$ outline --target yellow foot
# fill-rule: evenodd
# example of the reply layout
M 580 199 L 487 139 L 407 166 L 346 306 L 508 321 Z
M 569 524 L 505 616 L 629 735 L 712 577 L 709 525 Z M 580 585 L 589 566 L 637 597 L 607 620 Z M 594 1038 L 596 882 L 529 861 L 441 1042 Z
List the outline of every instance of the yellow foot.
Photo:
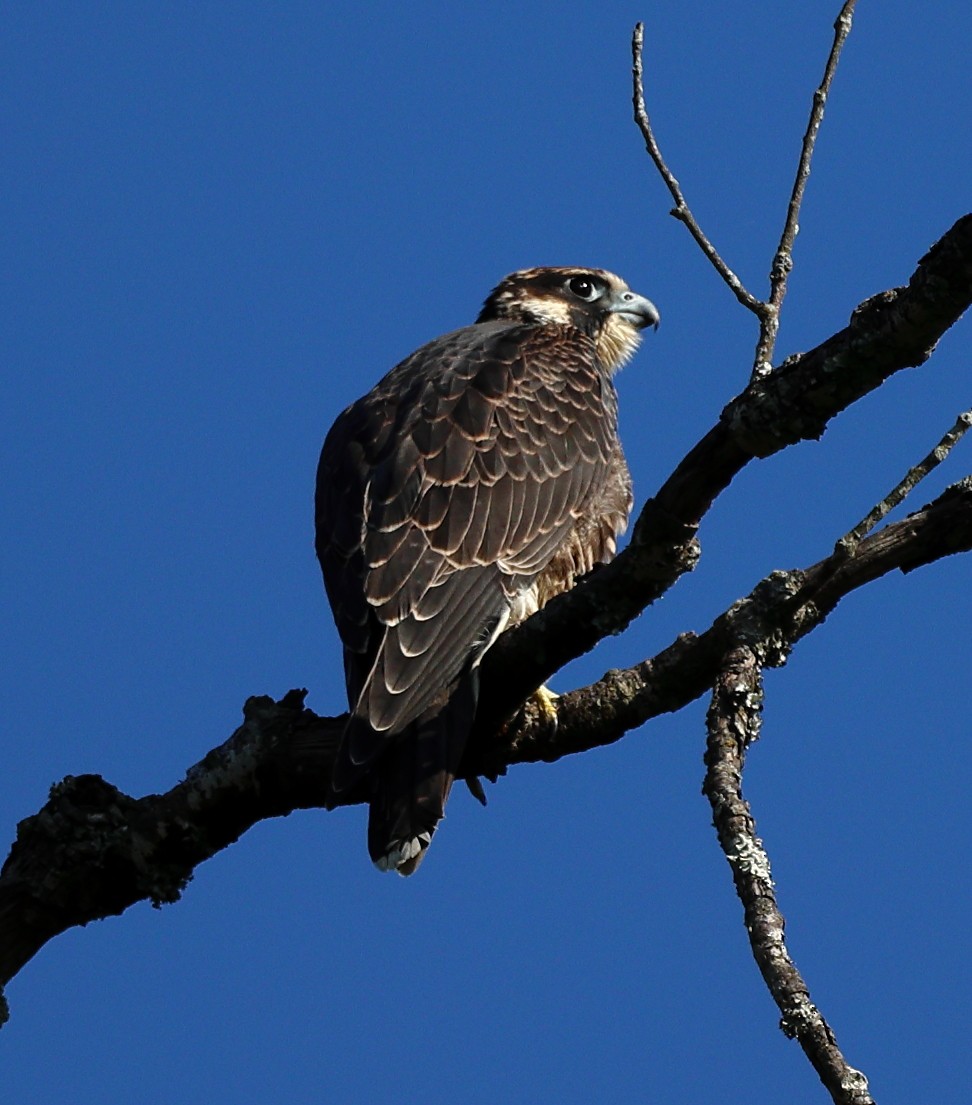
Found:
M 558 722 L 556 702 L 560 696 L 544 685 L 534 692 L 532 696 L 539 712 L 549 725 L 556 729 Z

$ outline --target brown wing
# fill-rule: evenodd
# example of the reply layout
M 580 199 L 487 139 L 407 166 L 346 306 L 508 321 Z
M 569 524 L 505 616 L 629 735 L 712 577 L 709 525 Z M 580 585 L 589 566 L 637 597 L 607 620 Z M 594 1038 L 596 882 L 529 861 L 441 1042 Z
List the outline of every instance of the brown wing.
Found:
M 617 466 L 616 399 L 612 384 L 596 363 L 593 343 L 582 331 L 535 327 L 501 321 L 476 324 L 443 337 L 418 350 L 338 418 L 325 443 L 317 478 L 317 549 L 337 626 L 343 642 L 349 699 L 353 713 L 366 724 L 350 726 L 335 777 L 335 791 L 351 783 L 380 752 L 389 738 L 447 699 L 463 674 L 475 665 L 509 617 L 513 601 L 531 586 L 569 539 Z

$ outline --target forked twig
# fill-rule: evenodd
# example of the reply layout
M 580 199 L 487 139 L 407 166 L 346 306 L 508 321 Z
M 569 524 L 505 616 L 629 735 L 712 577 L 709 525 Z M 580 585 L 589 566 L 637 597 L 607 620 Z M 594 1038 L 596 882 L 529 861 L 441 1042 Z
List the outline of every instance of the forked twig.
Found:
M 905 477 L 851 530 L 836 543 L 834 552 L 848 557 L 853 556 L 862 539 L 932 471 L 945 460 L 954 446 L 972 426 L 972 409 L 960 414 L 953 426 L 925 458 L 909 470 Z
M 810 171 L 812 158 L 827 99 L 843 46 L 850 32 L 856 0 L 845 0 L 834 26 L 835 36 L 820 85 L 814 93 L 809 121 L 803 140 L 800 158 L 779 243 L 770 270 L 770 290 L 768 300 L 761 300 L 751 294 L 724 260 L 701 228 L 685 199 L 678 181 L 663 158 L 648 115 L 644 94 L 643 61 L 644 25 L 639 22 L 634 29 L 632 43 L 634 117 L 646 143 L 646 149 L 675 201 L 671 215 L 685 224 L 702 251 L 741 304 L 759 318 L 759 335 L 754 356 L 753 379 L 769 373 L 779 328 L 780 311 L 787 289 L 788 276 L 793 267 L 792 254 L 794 242 L 799 229 L 799 216 Z

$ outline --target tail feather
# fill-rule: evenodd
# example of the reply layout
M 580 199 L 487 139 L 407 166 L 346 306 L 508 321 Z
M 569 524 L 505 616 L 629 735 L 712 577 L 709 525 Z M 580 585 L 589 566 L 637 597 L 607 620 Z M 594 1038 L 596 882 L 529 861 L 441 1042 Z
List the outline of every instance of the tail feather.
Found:
M 368 829 L 368 848 L 373 862 L 380 870 L 396 870 L 403 875 L 412 874 L 418 867 L 444 814 L 445 806 L 473 723 L 478 693 L 478 669 L 464 675 L 445 705 L 429 711 L 401 732 L 375 766 Z

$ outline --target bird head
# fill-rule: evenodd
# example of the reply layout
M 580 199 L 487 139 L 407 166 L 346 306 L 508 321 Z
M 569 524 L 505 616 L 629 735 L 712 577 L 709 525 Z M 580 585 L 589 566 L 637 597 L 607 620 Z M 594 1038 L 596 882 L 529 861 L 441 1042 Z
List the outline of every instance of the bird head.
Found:
M 567 327 L 583 331 L 595 341 L 600 361 L 609 372 L 614 372 L 630 359 L 640 343 L 641 331 L 650 326 L 657 328 L 660 318 L 658 310 L 650 300 L 632 291 L 620 277 L 603 269 L 571 267 L 543 267 L 517 271 L 504 278 L 486 300 L 477 322 L 506 319 L 535 325 Z

